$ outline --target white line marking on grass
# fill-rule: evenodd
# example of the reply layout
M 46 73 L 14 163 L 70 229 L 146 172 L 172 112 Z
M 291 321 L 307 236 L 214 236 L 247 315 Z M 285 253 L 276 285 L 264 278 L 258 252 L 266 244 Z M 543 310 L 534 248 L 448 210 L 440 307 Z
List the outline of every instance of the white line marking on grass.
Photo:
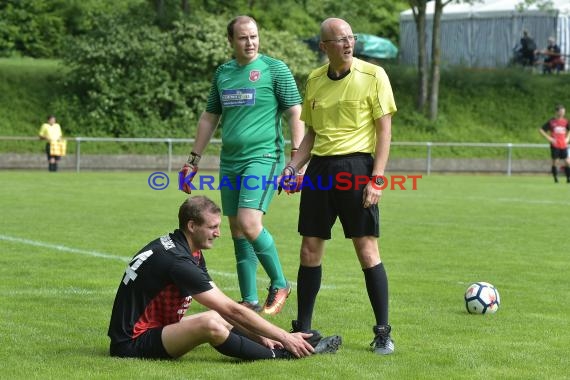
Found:
M 75 248 L 66 247 L 66 246 L 48 243 L 26 239 L 8 236 L 4 235 L 0 235 L 0 240 L 2 240 L 35 246 L 44 248 L 53 249 L 66 252 L 79 254 L 102 258 L 109 259 L 120 260 L 126 262 L 128 262 L 130 258 L 102 253 L 95 251 L 84 250 Z
M 8 241 L 16 243 L 51 249 L 71 253 L 84 255 L 106 259 L 119 260 L 126 263 L 130 261 L 132 257 L 127 257 L 109 254 L 100 252 L 69 247 L 61 245 L 48 243 L 4 235 L 0 234 L 0 240 Z M 208 269 L 208 272 L 216 276 L 235 278 L 237 278 L 237 274 L 212 270 Z M 333 285 L 322 285 L 321 289 L 334 289 L 337 287 Z M 296 287 L 296 283 L 291 281 L 290 281 L 292 285 Z

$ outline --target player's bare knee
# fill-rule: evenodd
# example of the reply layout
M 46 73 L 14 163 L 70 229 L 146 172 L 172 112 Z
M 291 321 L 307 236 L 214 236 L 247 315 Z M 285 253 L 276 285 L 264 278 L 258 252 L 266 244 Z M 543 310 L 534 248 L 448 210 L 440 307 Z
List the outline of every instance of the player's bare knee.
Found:
M 250 218 L 239 218 L 239 227 L 242 234 L 250 241 L 252 241 L 258 238 L 261 231 L 262 231 L 263 227 L 261 223 L 257 223 L 254 219 Z
M 303 266 L 317 266 L 321 264 L 322 257 L 322 253 L 320 251 L 316 251 L 307 246 L 302 246 L 300 252 L 300 261 Z
M 209 342 L 214 345 L 221 344 L 226 340 L 229 333 L 228 329 L 221 319 L 215 318 L 211 318 L 206 321 L 205 325 L 205 329 L 208 333 L 209 338 Z

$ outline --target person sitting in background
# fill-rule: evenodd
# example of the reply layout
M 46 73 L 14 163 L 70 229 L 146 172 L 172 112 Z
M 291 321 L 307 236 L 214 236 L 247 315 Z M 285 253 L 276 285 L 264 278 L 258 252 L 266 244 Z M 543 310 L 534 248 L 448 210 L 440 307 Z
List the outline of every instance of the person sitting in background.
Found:
M 546 56 L 543 65 L 543 73 L 552 73 L 554 70 L 558 73 L 564 70 L 564 62 L 561 55 L 561 51 L 559 46 L 555 42 L 554 37 L 548 37 L 548 47 L 540 53 Z

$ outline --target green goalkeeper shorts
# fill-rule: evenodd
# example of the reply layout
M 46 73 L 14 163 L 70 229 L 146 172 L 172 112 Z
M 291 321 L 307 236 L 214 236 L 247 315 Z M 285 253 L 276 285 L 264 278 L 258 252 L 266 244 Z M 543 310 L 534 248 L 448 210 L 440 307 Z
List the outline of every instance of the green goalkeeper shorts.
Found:
M 266 213 L 269 205 L 278 187 L 277 178 L 281 173 L 284 166 L 283 160 L 276 160 L 273 158 L 257 158 L 245 162 L 226 164 L 222 163 L 220 167 L 220 177 L 219 188 L 221 192 L 221 202 L 224 216 L 236 216 L 239 208 L 247 208 L 256 209 Z

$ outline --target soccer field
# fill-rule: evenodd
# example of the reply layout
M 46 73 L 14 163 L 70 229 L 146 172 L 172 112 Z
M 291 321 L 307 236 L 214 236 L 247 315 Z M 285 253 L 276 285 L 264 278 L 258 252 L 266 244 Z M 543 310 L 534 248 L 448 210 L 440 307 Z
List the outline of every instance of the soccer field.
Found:
M 397 353 L 383 358 L 368 352 L 374 322 L 360 269 L 351 242 L 343 238 L 341 227 L 337 224 L 327 248 L 323 267 L 323 283 L 317 302 L 313 326 L 324 334 L 341 334 L 345 342 L 337 354 L 316 356 L 294 361 L 237 362 L 204 345 L 177 361 L 150 361 L 109 358 L 106 332 L 114 295 L 128 260 L 147 242 L 177 227 L 177 209 L 186 195 L 176 189 L 176 173 L 170 173 L 171 185 L 163 191 L 152 190 L 147 183 L 150 172 L 58 172 L 0 171 L 0 364 L 0 378 L 11 379 L 358 379 L 570 379 L 570 330 L 568 324 L 570 267 L 569 262 L 570 184 L 554 184 L 549 174 L 531 177 L 481 176 L 425 176 L 417 181 L 417 190 L 385 190 L 381 205 L 381 251 L 390 282 L 390 316 Z M 300 239 L 296 231 L 299 195 L 276 196 L 264 221 L 276 240 L 286 275 L 293 283 L 296 279 Z M 229 227 L 225 218 L 220 239 L 205 253 L 211 275 L 220 288 L 237 300 L 239 294 Z M 498 287 L 502 303 L 496 315 L 470 315 L 466 311 L 462 296 L 469 283 L 486 280 Z M 296 315 L 296 288 L 281 314 L 267 318 L 287 330 Z M 260 268 L 258 279 L 260 295 L 264 295 L 268 279 Z M 218 191 L 195 191 L 219 202 Z M 191 304 L 190 313 L 203 310 L 197 303 Z

